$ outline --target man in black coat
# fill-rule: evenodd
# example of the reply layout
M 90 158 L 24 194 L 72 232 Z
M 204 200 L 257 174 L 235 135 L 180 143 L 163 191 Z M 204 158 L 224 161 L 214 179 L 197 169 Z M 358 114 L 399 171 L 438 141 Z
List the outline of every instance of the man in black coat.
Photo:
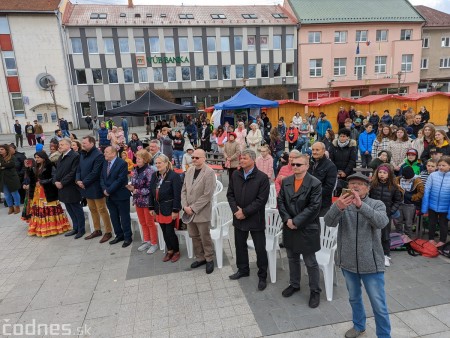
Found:
M 85 218 L 81 202 L 82 198 L 78 187 L 75 182 L 76 173 L 79 163 L 79 154 L 71 149 L 71 141 L 68 139 L 62 139 L 59 143 L 59 151 L 61 155 L 57 163 L 53 180 L 55 185 L 59 190 L 58 192 L 59 200 L 64 203 L 73 224 L 73 230 L 65 234 L 65 236 L 71 236 L 75 235 L 75 240 L 85 235 Z
M 308 172 L 318 179 L 322 184 L 322 201 L 321 208 L 319 216 L 324 216 L 332 204 L 332 198 L 334 189 L 336 184 L 337 176 L 337 169 L 335 164 L 326 157 L 325 152 L 325 145 L 321 142 L 315 142 L 312 147 L 312 158 L 311 163 L 309 167 Z
M 307 268 L 309 279 L 310 294 L 309 305 L 312 309 L 318 307 L 320 300 L 320 294 L 321 290 L 319 286 L 320 272 L 315 253 L 320 250 L 320 229 L 319 214 L 321 207 L 322 193 L 322 189 L 320 181 L 307 172 L 309 167 L 309 159 L 307 155 L 302 155 L 292 160 L 291 164 L 295 175 L 285 178 L 282 182 L 281 189 L 277 199 L 278 210 L 283 222 L 283 242 L 286 249 L 289 264 L 290 276 L 290 285 L 281 293 L 285 297 L 291 297 L 295 292 L 300 291 L 300 255 L 303 255 L 303 259 Z
M 21 204 L 22 202 L 23 204 L 26 193 L 22 186 L 23 186 L 24 179 L 25 173 L 25 167 L 24 163 L 26 159 L 25 153 L 17 151 L 17 146 L 13 143 L 12 142 L 9 146 L 10 154 L 14 156 L 15 161 L 15 165 L 17 173 L 18 173 L 21 185 L 19 192 L 21 200 Z
M 23 148 L 23 132 L 22 127 L 18 120 L 15 120 L 14 128 L 15 134 L 15 138 L 17 146 L 19 145 L 19 141 L 20 143 L 21 148 Z
M 256 153 L 252 150 L 245 150 L 241 153 L 240 162 L 241 169 L 234 172 L 230 180 L 227 193 L 227 198 L 231 209 L 234 215 L 233 219 L 236 253 L 236 262 L 238 271 L 234 274 L 228 277 L 233 280 L 243 277 L 249 276 L 249 264 L 247 244 L 247 239 L 250 232 L 253 239 L 257 256 L 258 275 L 259 279 L 258 288 L 261 291 L 266 288 L 266 283 L 268 262 L 266 249 L 265 224 L 265 206 L 268 200 L 270 189 L 270 185 L 268 177 L 265 173 L 259 171 L 255 165 Z

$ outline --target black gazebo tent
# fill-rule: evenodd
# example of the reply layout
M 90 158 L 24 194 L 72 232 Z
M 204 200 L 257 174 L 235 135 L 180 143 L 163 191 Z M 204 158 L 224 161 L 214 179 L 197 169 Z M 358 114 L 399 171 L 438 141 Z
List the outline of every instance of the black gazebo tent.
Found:
M 124 106 L 104 111 L 104 117 L 112 117 L 133 116 L 137 117 L 148 116 L 153 116 L 169 114 L 181 114 L 196 113 L 196 107 L 181 105 L 169 102 L 161 98 L 151 91 L 148 91 L 136 100 Z

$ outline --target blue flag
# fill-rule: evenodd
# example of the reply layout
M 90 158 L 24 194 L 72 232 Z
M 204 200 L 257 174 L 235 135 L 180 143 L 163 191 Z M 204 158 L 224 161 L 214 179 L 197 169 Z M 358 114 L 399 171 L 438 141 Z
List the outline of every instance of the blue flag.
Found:
M 360 52 L 359 45 L 359 43 L 358 41 L 356 52 L 357 56 Z

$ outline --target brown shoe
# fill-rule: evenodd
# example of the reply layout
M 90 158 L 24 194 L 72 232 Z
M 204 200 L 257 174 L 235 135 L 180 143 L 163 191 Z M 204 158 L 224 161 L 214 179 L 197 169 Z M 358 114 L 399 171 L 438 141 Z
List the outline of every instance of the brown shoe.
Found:
M 102 238 L 99 242 L 99 243 L 103 243 L 108 241 L 112 238 L 112 234 L 110 233 L 105 233 Z
M 22 211 L 20 211 L 20 206 L 14 206 L 14 214 L 18 214 Z
M 14 212 L 14 207 L 9 207 L 8 215 L 15 213 Z
M 89 235 L 85 237 L 85 240 L 89 240 L 102 235 L 102 231 L 100 230 L 96 230 Z
M 177 262 L 180 258 L 180 252 L 176 252 L 173 256 L 171 260 L 172 264 L 173 263 Z
M 172 251 L 171 253 L 167 252 L 163 259 L 163 262 L 167 262 L 167 261 L 171 260 L 174 255 L 174 254 Z

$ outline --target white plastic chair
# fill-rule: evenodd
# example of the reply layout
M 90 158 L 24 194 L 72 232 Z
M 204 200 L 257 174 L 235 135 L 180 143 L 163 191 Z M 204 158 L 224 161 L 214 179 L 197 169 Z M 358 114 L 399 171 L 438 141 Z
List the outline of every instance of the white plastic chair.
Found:
M 84 206 L 83 209 L 84 214 L 88 216 L 89 225 L 90 227 L 91 233 L 95 231 L 94 225 L 91 212 L 88 206 Z
M 270 186 L 270 191 L 269 198 L 266 204 L 265 208 L 268 209 L 276 209 L 277 207 L 277 198 L 275 186 L 276 185 L 272 184 Z
M 281 253 L 279 245 L 279 238 L 282 233 L 282 227 L 283 225 L 282 220 L 277 209 L 270 209 L 265 209 L 266 227 L 265 231 L 266 239 L 266 249 L 268 257 L 268 262 L 270 275 L 272 284 L 276 282 L 276 264 L 277 260 L 276 255 L 278 250 L 281 260 Z M 254 248 L 254 241 L 249 239 L 247 242 L 248 247 Z
M 213 197 L 213 206 L 217 204 L 217 200 L 218 196 L 223 190 L 223 186 L 222 182 L 221 182 L 216 179 L 216 188 Z
M 232 257 L 233 257 L 229 235 L 229 228 L 232 223 L 233 219 L 233 215 L 228 203 L 226 202 L 219 202 L 221 203 L 214 204 L 212 210 L 212 222 L 213 229 L 210 230 L 211 237 L 214 243 L 215 250 L 218 269 L 223 267 L 223 240 L 227 239 L 229 244 Z
M 192 239 L 189 235 L 188 230 L 175 230 L 175 234 L 181 239 L 183 236 L 186 243 L 186 244 L 188 255 L 189 258 L 193 258 L 193 244 Z M 158 232 L 158 237 L 160 249 L 165 252 L 166 248 L 166 247 L 163 235 L 162 230 L 159 223 L 155 222 L 157 226 Z M 182 214 L 180 214 L 180 221 L 181 223 L 181 218 Z

